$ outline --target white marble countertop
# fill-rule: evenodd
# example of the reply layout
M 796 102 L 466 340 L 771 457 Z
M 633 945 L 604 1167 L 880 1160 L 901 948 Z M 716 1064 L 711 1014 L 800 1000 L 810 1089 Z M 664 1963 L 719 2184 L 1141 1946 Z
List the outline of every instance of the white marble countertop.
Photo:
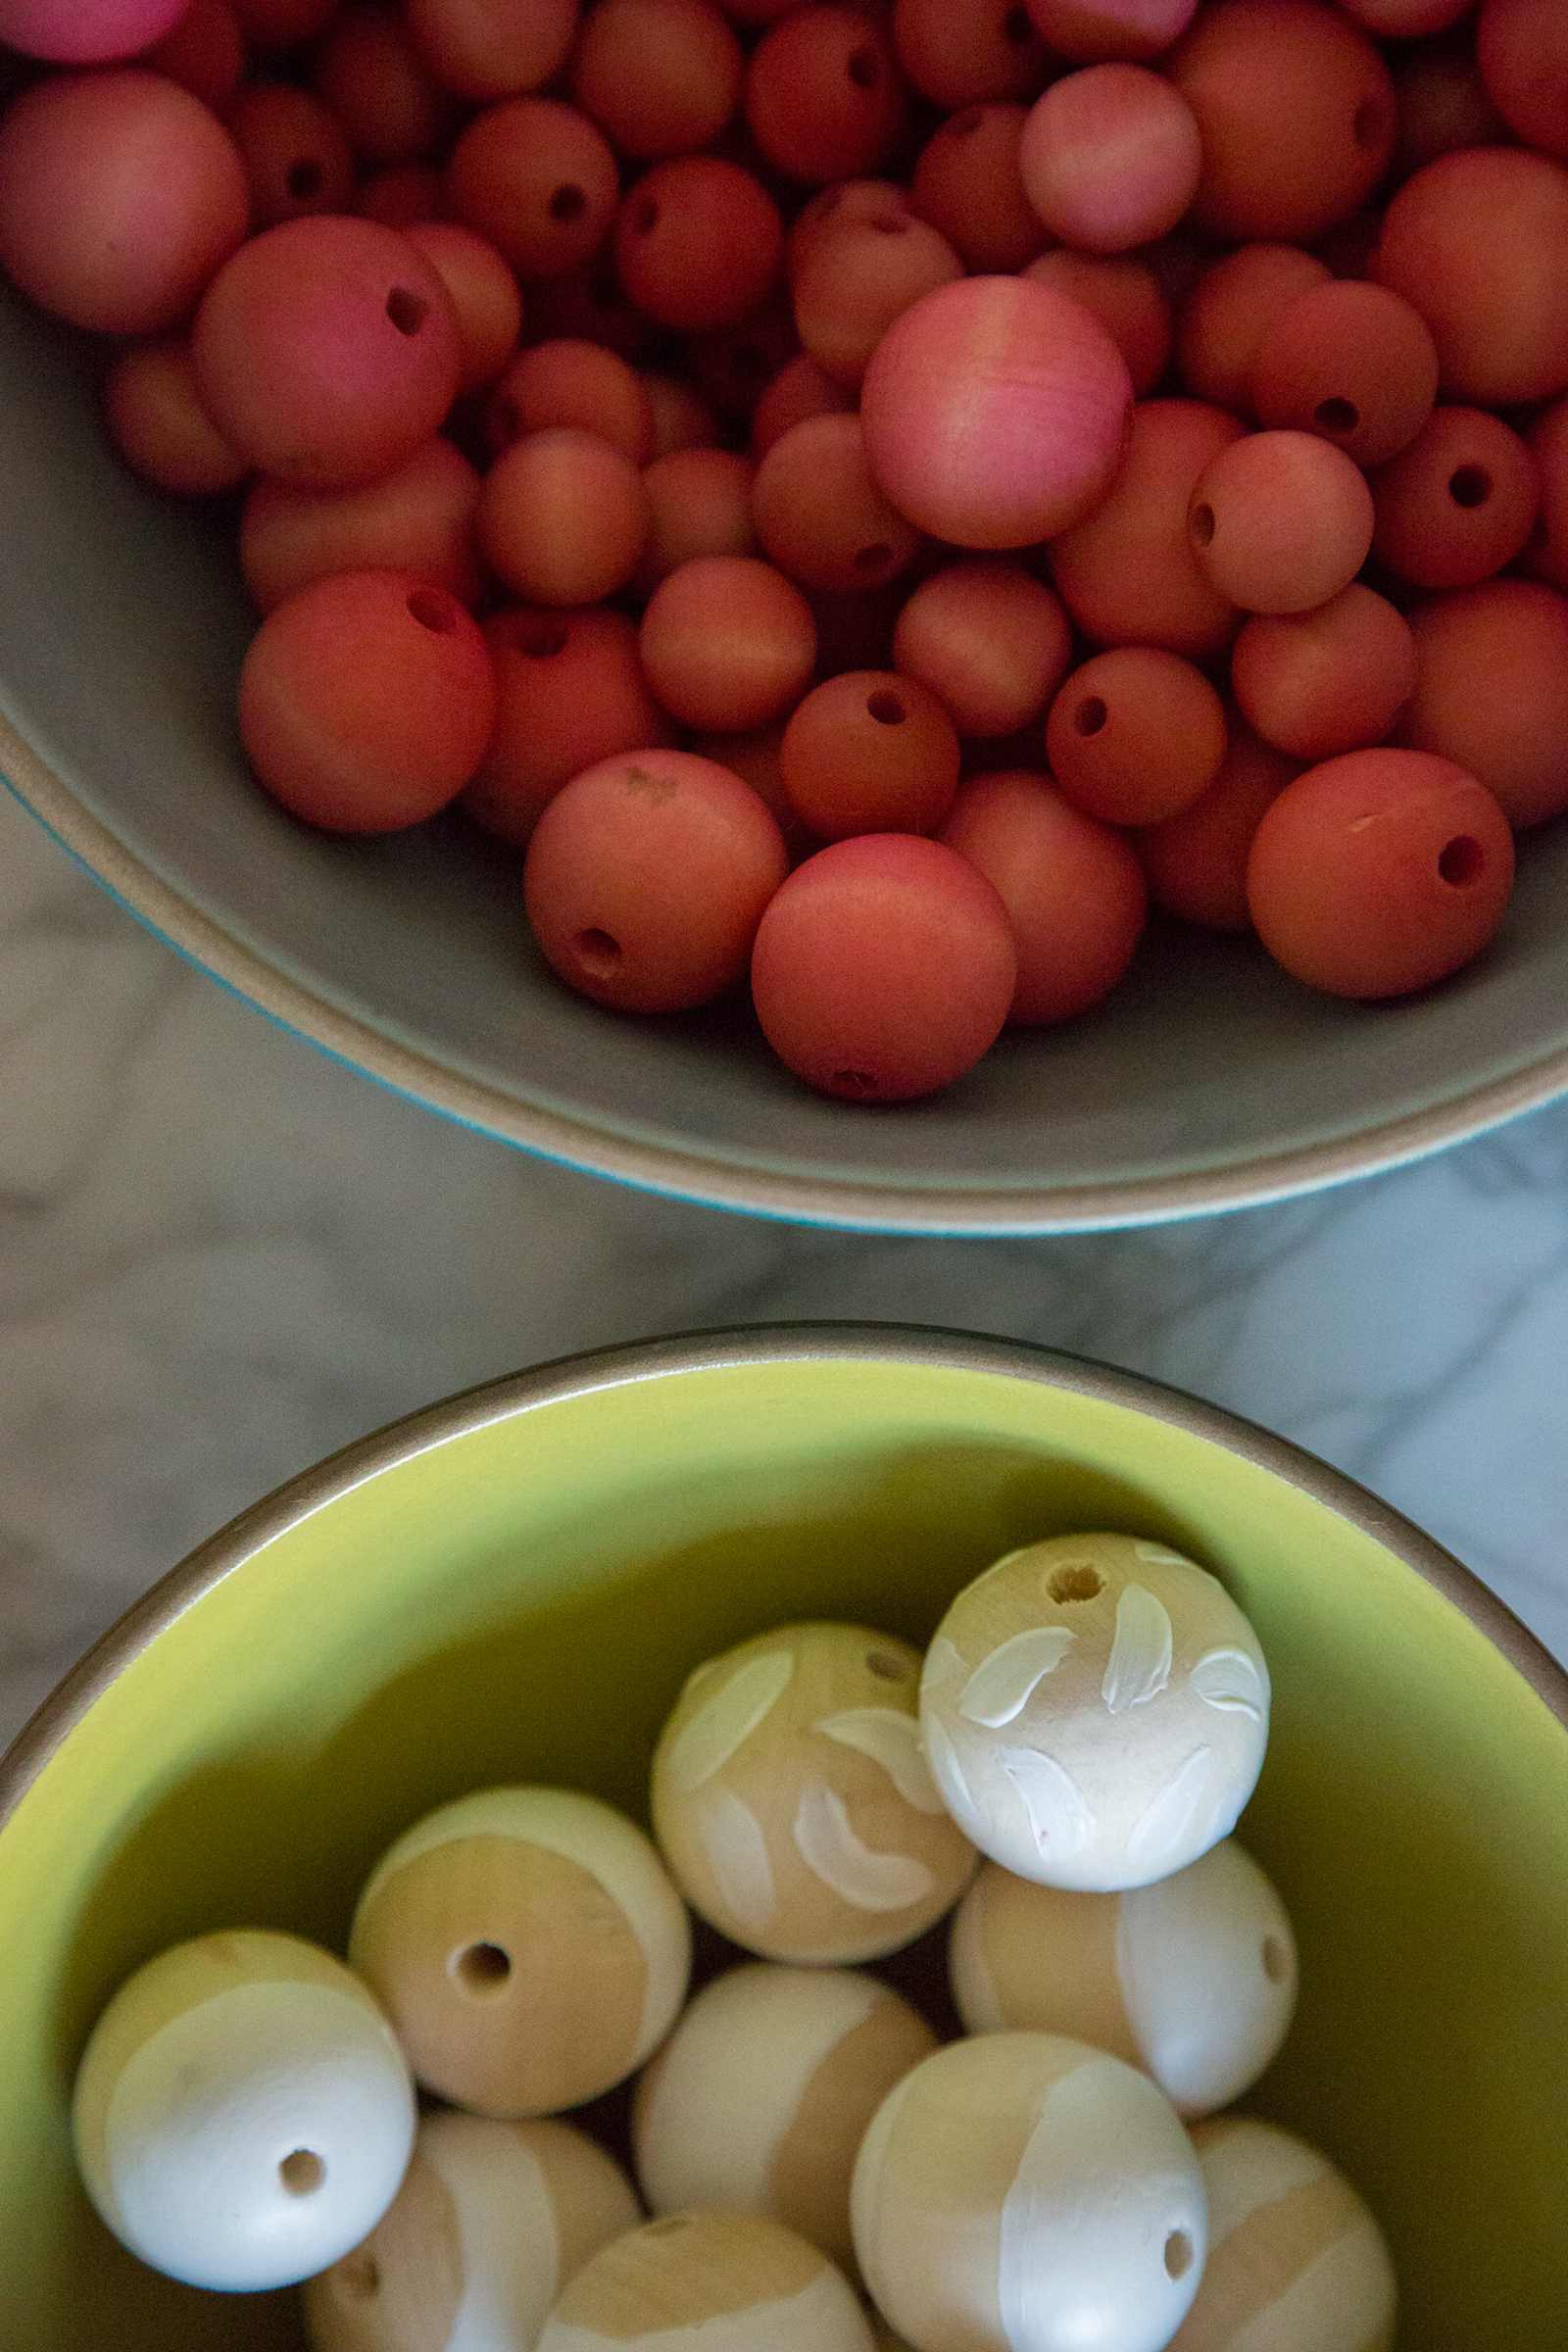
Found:
M 639 1195 L 536 1161 L 390 1096 L 283 1033 L 180 961 L 83 877 L 26 813 L 0 791 L 0 1744 L 84 1646 L 134 1597 L 233 1513 L 348 1440 L 466 1385 L 580 1348 L 680 1329 L 803 1317 L 907 1319 L 1056 1345 L 1177 1384 L 1303 1445 L 1365 1483 L 1449 1546 L 1568 1661 L 1568 1102 L 1412 1167 L 1289 1203 L 1127 1232 L 1010 1242 L 887 1238 L 774 1225 Z

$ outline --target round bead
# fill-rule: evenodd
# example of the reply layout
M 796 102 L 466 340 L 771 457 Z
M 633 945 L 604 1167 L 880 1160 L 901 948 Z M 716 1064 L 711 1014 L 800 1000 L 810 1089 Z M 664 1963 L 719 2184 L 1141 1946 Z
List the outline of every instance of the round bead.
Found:
M 981 1849 L 1017 1875 L 1049 1885 L 1101 1892 L 1141 1886 L 1184 1867 L 1229 1834 L 1257 1778 L 1267 1738 L 1269 1679 L 1256 1635 L 1215 1577 L 1161 1544 L 1113 1533 L 1054 1538 L 1005 1555 L 956 1596 L 928 1650 L 919 1702 L 926 1756 L 955 1818 Z
M 538 2338 L 538 2352 L 673 2352 L 676 2346 L 700 2344 L 706 2352 L 872 2352 L 867 2322 L 844 2277 L 812 2246 L 772 2221 L 742 2214 L 692 2213 L 659 2219 L 617 2239 L 587 2263 L 560 2299 Z
M 183 1942 L 146 1964 L 117 1992 L 94 2029 L 77 2073 L 72 2113 L 76 2156 L 91 2202 L 118 2238 L 150 2266 L 197 2286 L 233 2291 L 263 2290 L 296 2282 L 337 2260 L 375 2225 L 398 2191 L 415 2138 L 416 2110 L 409 2073 L 390 2028 L 370 1993 L 339 1959 L 297 1937 L 269 1931 L 235 1930 Z
M 549 2113 L 594 2097 L 639 2067 L 666 2033 L 684 1997 L 690 1962 L 690 1923 L 650 1842 L 630 1821 L 601 1800 L 573 1791 L 520 1786 L 476 1792 L 424 1817 L 387 1851 L 361 1894 L 351 1931 L 350 1959 L 383 2000 L 417 2079 L 430 2089 L 480 2114 L 513 2118 Z
M 1375 2218 L 1352 2185 L 1323 2154 L 1278 2127 L 1253 2119 L 1226 2115 L 1199 2123 L 1191 2133 L 1202 2173 L 1209 2213 L 1209 2258 L 1190 2314 L 1170 2341 L 1168 2352 L 1240 2352 L 1266 2343 L 1269 2352 L 1388 2352 L 1393 2342 L 1396 2287 L 1392 2262 Z
M 974 1849 L 950 1819 L 921 1756 L 915 1710 L 919 1653 L 885 1635 L 853 1625 L 809 1624 L 772 1630 L 701 1666 L 690 1678 L 661 1736 L 654 1759 L 652 1796 L 654 1829 L 673 1876 L 696 1909 L 734 1940 L 765 1957 L 821 1964 L 866 1960 L 899 1949 L 939 1918 L 954 1902 L 974 1869 Z
M 1267 1876 L 1234 1839 L 1225 1839 L 1186 1868 L 1147 1886 L 1102 1894 L 1063 1890 L 1021 1879 L 994 1864 L 984 1865 L 954 1917 L 949 1964 L 956 2006 L 970 2034 L 1025 2029 L 1070 2034 L 1146 2069 L 1185 2117 L 1206 2114 L 1240 2096 L 1270 2063 L 1288 2031 L 1298 1986 L 1295 1939 L 1284 1906 Z
M 361 2244 L 304 2286 L 302 2315 L 317 2352 L 531 2352 L 550 2306 L 586 2259 L 642 2219 L 635 2193 L 622 2169 L 587 2135 L 553 2120 L 511 2122 L 439 2109 L 423 2117 L 404 2184 L 384 2217 Z
M 1192 2303 L 1205 2254 L 1205 2198 L 1196 2156 L 1172 2105 L 1145 2074 L 1085 2043 L 1047 2034 L 1002 2034 L 951 2043 L 913 2069 L 883 2103 L 863 2139 L 852 2183 L 855 2247 L 866 2283 L 884 2316 L 916 2345 L 977 2352 L 1159 2352 Z
M 634 2117 L 635 2161 L 644 2195 L 655 2214 L 693 2209 L 747 2211 L 779 2220 L 840 2264 L 852 2260 L 848 2195 L 855 2157 L 871 2116 L 900 2079 L 938 2045 L 925 2020 L 894 1990 L 858 1971 L 756 1963 L 729 1970 L 696 1995 L 640 2081 Z

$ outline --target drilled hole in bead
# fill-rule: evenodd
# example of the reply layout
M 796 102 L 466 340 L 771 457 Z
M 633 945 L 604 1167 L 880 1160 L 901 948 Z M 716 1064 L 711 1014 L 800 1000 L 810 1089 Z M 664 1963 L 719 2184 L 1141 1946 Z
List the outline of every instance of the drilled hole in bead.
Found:
M 352 2299 L 358 2301 L 370 2301 L 379 2293 L 381 2285 L 379 2267 L 374 2257 L 361 2248 L 344 2257 L 337 2267 L 336 2278 L 343 2291 Z
M 1466 510 L 1473 510 L 1484 504 L 1492 494 L 1493 479 L 1488 468 L 1478 464 L 1467 464 L 1457 468 L 1449 478 L 1448 487 L 1449 493 L 1455 504 Z
M 875 1093 L 877 1089 L 877 1081 L 874 1074 L 859 1070 L 842 1070 L 833 1072 L 830 1083 L 838 1091 L 849 1094 L 867 1095 Z
M 590 926 L 576 934 L 575 947 L 586 968 L 606 976 L 618 968 L 622 959 L 622 949 L 613 936 L 600 927 Z
M 409 287 L 395 286 L 388 294 L 385 306 L 385 314 L 397 331 L 406 337 L 412 337 L 419 331 L 429 313 L 429 304 L 423 296 Z
M 1215 517 L 1213 508 L 1205 502 L 1193 507 L 1189 516 L 1189 533 L 1195 544 L 1205 547 L 1212 543 L 1215 533 Z
M 1263 1938 L 1261 1948 L 1261 1963 L 1265 1977 L 1272 1984 L 1282 1984 L 1288 1979 L 1290 1972 L 1290 1960 L 1287 1948 L 1282 1938 L 1270 1934 Z
M 1352 133 L 1356 144 L 1363 148 L 1371 148 L 1379 144 L 1385 135 L 1388 124 L 1387 107 L 1382 99 L 1368 98 L 1356 109 L 1352 121 Z
M 407 610 L 417 624 L 435 634 L 449 634 L 458 624 L 458 609 L 453 600 L 434 589 L 420 588 L 412 592 L 407 599 Z
M 1194 2259 L 1193 2243 L 1187 2232 L 1179 2230 L 1171 2231 L 1164 2242 L 1163 2261 L 1167 2274 L 1173 2280 L 1182 2278 L 1191 2267 Z
M 509 631 L 510 641 L 525 657 L 536 660 L 551 660 L 564 651 L 570 639 L 570 630 L 565 622 L 542 617 L 515 622 Z
M 892 690 L 882 689 L 868 697 L 866 707 L 868 714 L 880 724 L 892 726 L 904 723 L 907 716 L 906 709 L 902 699 Z
M 906 1662 L 892 1653 L 885 1651 L 872 1650 L 866 1653 L 864 1662 L 868 1671 L 878 1679 L 890 1682 L 901 1682 L 906 1679 L 908 1671 Z
M 858 88 L 868 91 L 876 87 L 879 79 L 879 63 L 875 51 L 863 46 L 852 52 L 847 61 L 847 72 L 850 79 Z
M 320 194 L 323 182 L 323 172 L 320 164 L 313 159 L 300 159 L 287 171 L 284 184 L 289 197 L 298 201 L 311 201 Z
M 325 2167 L 318 2155 L 309 2149 L 298 2148 L 283 2158 L 277 2168 L 280 2183 L 288 2194 L 295 2197 L 304 2197 L 315 2193 L 321 2185 L 325 2178 Z
M 551 220 L 561 224 L 568 224 L 579 220 L 588 209 L 587 194 L 579 184 L 569 182 L 559 185 L 550 196 L 546 209 Z
M 472 1993 L 481 1995 L 494 1992 L 508 1982 L 512 1972 L 511 1956 L 503 1947 L 488 1941 L 477 1941 L 458 1952 L 451 1966 L 451 1972 L 464 1988 Z
M 1015 6 L 1008 10 L 1003 21 L 1002 29 L 1004 36 L 1010 44 L 1019 47 L 1027 46 L 1035 36 L 1035 28 L 1027 7 Z
M 1485 862 L 1485 855 L 1481 845 L 1473 836 L 1455 836 L 1447 842 L 1439 855 L 1438 869 L 1442 878 L 1452 887 L 1463 887 L 1477 879 Z
M 1050 1578 L 1047 1589 L 1050 1597 L 1059 1603 L 1093 1599 L 1103 1590 L 1103 1579 L 1093 1565 L 1081 1562 L 1061 1565 Z
M 890 545 L 880 542 L 870 544 L 857 551 L 852 560 L 854 569 L 858 573 L 865 574 L 882 571 L 893 560 L 894 551 Z
M 1359 422 L 1359 412 L 1352 402 L 1341 396 L 1334 396 L 1321 401 L 1314 410 L 1314 420 L 1327 432 L 1346 432 L 1353 430 Z
M 1081 701 L 1074 711 L 1073 722 L 1076 730 L 1081 736 L 1090 737 L 1102 730 L 1108 719 L 1107 707 L 1102 698 L 1091 696 Z

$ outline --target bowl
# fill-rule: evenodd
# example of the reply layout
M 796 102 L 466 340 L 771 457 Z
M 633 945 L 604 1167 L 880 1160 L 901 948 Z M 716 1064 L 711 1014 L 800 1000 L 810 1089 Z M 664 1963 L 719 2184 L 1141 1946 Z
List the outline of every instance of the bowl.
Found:
M 299 2347 L 293 2297 L 205 2295 L 138 2267 L 94 2221 L 74 2180 L 66 2122 L 72 2075 L 94 2017 L 120 1981 L 162 1945 L 221 1925 L 288 1926 L 342 1949 L 356 1893 L 380 1850 L 420 1812 L 476 1787 L 519 1779 L 582 1786 L 642 1816 L 653 1738 L 693 1663 L 771 1624 L 809 1615 L 857 1619 L 923 1643 L 956 1589 L 1012 1544 L 1100 1524 L 1177 1544 L 1218 1573 L 1256 1625 L 1276 1685 L 1271 1745 L 1240 1835 L 1280 1885 L 1300 1940 L 1302 1992 L 1294 2031 L 1248 2104 L 1324 2146 L 1361 2186 L 1389 2232 L 1403 2288 L 1401 2345 L 1427 2352 L 1510 2352 L 1568 2339 L 1568 1677 L 1462 1566 L 1373 1496 L 1288 1444 L 1173 1391 L 1070 1356 L 967 1335 L 902 1327 L 809 1325 L 690 1336 L 579 1357 L 474 1389 L 359 1443 L 259 1503 L 175 1569 L 84 1658 L 0 1763 L 0 2346 L 6 2352 Z
M 0 294 L 0 770 L 74 857 L 179 950 L 291 1029 L 397 1090 L 481 1130 L 586 1170 L 708 1203 L 842 1226 L 923 1232 L 1035 1233 L 1131 1224 L 1285 1196 L 1415 1157 L 1548 1100 L 1568 1084 L 1568 817 L 1538 828 L 1526 842 L 1503 929 L 1478 964 L 1414 998 L 1369 1005 L 1310 994 L 1249 941 L 1156 921 L 1113 997 L 1068 1026 L 1006 1035 L 966 1078 L 928 1101 L 873 1109 L 813 1095 L 770 1055 L 744 1002 L 662 1019 L 613 1017 L 566 991 L 534 951 L 521 913 L 520 861 L 453 814 L 380 841 L 335 839 L 306 829 L 261 794 L 242 756 L 234 714 L 235 680 L 254 620 L 237 573 L 231 514 L 169 502 L 125 473 L 106 444 L 95 411 L 90 355 L 10 293 Z

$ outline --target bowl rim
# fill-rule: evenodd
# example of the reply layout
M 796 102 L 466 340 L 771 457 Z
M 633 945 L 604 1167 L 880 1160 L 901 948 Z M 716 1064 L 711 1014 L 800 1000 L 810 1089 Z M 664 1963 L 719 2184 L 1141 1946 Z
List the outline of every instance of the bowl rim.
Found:
M 327 1455 L 235 1516 L 150 1587 L 77 1660 L 0 1754 L 0 1830 L 92 1705 L 167 1628 L 261 1549 L 342 1495 L 407 1460 L 497 1422 L 602 1390 L 698 1371 L 817 1360 L 913 1365 L 1005 1377 L 1144 1412 L 1179 1431 L 1207 1441 L 1283 1480 L 1387 1548 L 1457 1608 L 1519 1674 L 1557 1720 L 1568 1729 L 1568 1670 L 1480 1578 L 1407 1517 L 1359 1483 L 1286 1438 L 1172 1385 L 1069 1351 L 952 1327 L 873 1321 L 796 1320 L 700 1329 L 578 1352 L 482 1382 L 395 1419 Z
M 402 1097 L 545 1159 L 641 1190 L 704 1205 L 837 1229 L 955 1236 L 1029 1236 L 1126 1228 L 1272 1202 L 1392 1169 L 1463 1142 L 1568 1094 L 1568 1050 L 1548 1052 L 1524 1067 L 1474 1085 L 1458 1096 L 1320 1143 L 1241 1157 L 1217 1167 L 1067 1186 L 892 1187 L 865 1180 L 796 1175 L 615 1134 L 593 1121 L 536 1105 L 409 1046 L 333 1004 L 196 907 L 86 808 L 0 710 L 0 779 L 86 873 L 179 955 L 289 1032 Z

